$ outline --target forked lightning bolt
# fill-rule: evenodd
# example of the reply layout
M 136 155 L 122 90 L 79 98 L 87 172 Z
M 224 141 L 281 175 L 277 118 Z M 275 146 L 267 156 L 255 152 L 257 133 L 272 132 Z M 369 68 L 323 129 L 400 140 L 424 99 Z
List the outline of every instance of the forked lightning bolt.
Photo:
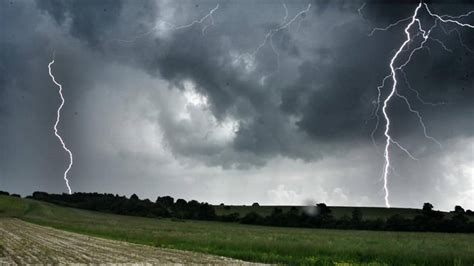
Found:
M 281 24 L 274 28 L 269 30 L 264 36 L 263 41 L 258 45 L 256 49 L 250 52 L 244 53 L 237 57 L 234 61 L 234 64 L 238 62 L 245 56 L 254 59 L 263 47 L 265 47 L 268 42 L 272 52 L 276 55 L 277 63 L 276 70 L 278 71 L 280 63 L 279 54 L 273 44 L 273 39 L 274 35 L 281 31 L 290 27 L 298 18 L 303 17 L 307 13 L 308 13 L 311 7 L 311 4 L 308 4 L 307 8 L 297 13 L 294 17 L 287 21 L 288 17 L 288 11 L 287 6 L 283 3 L 284 12 L 285 10 L 285 15 Z
M 380 109 L 380 104 L 383 103 L 381 108 L 385 123 L 385 131 L 384 129 L 385 143 L 383 155 L 385 160 L 383 170 L 383 187 L 385 194 L 384 198 L 386 207 L 390 207 L 389 199 L 388 178 L 389 172 L 391 168 L 390 146 L 393 144 L 402 150 L 412 159 L 417 160 L 413 155 L 390 135 L 390 129 L 391 123 L 390 116 L 387 110 L 390 101 L 395 97 L 402 99 L 406 104 L 409 111 L 417 116 L 420 126 L 422 127 L 424 136 L 436 143 L 441 147 L 441 144 L 435 139 L 427 134 L 427 130 L 420 112 L 413 108 L 408 98 L 397 91 L 398 79 L 397 73 L 401 73 L 408 88 L 415 93 L 417 98 L 421 103 L 431 105 L 437 105 L 437 104 L 424 101 L 416 90 L 412 88 L 409 83 L 403 68 L 409 64 L 414 54 L 418 51 L 425 48 L 430 49 L 425 45 L 429 39 L 439 44 L 445 51 L 452 53 L 452 50 L 448 48 L 441 40 L 430 37 L 431 32 L 440 25 L 444 32 L 447 33 L 443 28 L 441 23 L 450 23 L 460 27 L 474 28 L 474 25 L 462 22 L 460 19 L 464 19 L 474 14 L 474 10 L 465 14 L 457 16 L 441 15 L 437 15 L 430 10 L 427 4 L 420 2 L 415 9 L 412 16 L 400 20 L 383 28 L 375 28 L 368 34 L 371 36 L 378 31 L 386 31 L 405 22 L 409 21 L 404 30 L 406 38 L 399 48 L 396 51 L 389 64 L 390 72 L 382 81 L 381 85 L 377 87 L 378 93 L 374 115 L 377 118 L 375 127 L 371 135 L 374 141 L 374 135 L 379 125 L 379 118 L 378 113 Z M 418 15 L 423 7 L 434 20 L 434 24 L 428 29 L 423 29 L 422 24 Z M 382 101 L 381 92 L 389 78 L 391 79 L 392 85 L 388 95 Z M 422 39 L 417 47 L 410 49 L 410 45 L 418 35 L 422 37 Z M 411 51 L 404 62 L 398 62 L 400 56 L 405 52 Z M 456 29 L 461 45 L 466 48 L 468 47 L 463 43 L 458 30 Z M 410 32 L 415 25 L 417 32 L 413 37 Z M 361 6 L 358 11 L 360 15 Z
M 145 32 L 135 36 L 130 39 L 114 39 L 114 41 L 129 43 L 135 42 L 139 38 L 146 36 L 156 31 L 159 31 L 161 26 L 166 26 L 168 30 L 178 30 L 188 28 L 198 24 L 202 26 L 201 31 L 203 35 L 209 26 L 214 26 L 214 22 L 213 13 L 219 9 L 219 3 L 214 8 L 209 11 L 206 15 L 199 19 L 184 25 L 176 25 L 167 21 L 159 20 L 157 25 Z M 210 23 L 204 26 L 204 22 L 209 19 Z
M 59 135 L 57 127 L 59 123 L 60 119 L 61 111 L 65 103 L 65 100 L 62 93 L 62 85 L 60 84 L 56 81 L 51 68 L 52 64 L 54 64 L 54 58 L 48 65 L 49 74 L 53 82 L 59 87 L 59 91 L 58 91 L 61 99 L 61 103 L 57 110 L 57 114 L 56 121 L 54 125 L 54 133 L 61 143 L 64 150 L 68 153 L 69 157 L 69 164 L 63 175 L 63 179 L 65 180 L 68 191 L 69 194 L 73 193 L 72 192 L 67 176 L 73 164 L 73 157 L 72 153 L 67 147 L 61 136 Z
M 311 7 L 311 4 L 308 4 L 307 8 L 297 13 L 292 19 L 287 22 L 288 12 L 286 5 L 283 5 L 283 6 L 285 10 L 285 16 L 283 20 L 282 24 L 275 28 L 270 30 L 266 33 L 262 42 L 251 54 L 254 58 L 258 52 L 266 45 L 268 41 L 270 41 L 270 45 L 274 53 L 278 56 L 278 54 L 275 49 L 273 43 L 273 36 L 278 32 L 284 29 L 287 29 L 294 21 L 308 12 Z

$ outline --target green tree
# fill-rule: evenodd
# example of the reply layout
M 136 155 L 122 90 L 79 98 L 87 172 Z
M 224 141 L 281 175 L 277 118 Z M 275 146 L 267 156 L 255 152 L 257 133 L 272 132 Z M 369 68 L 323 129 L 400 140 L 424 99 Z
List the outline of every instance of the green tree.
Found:
M 352 215 L 351 222 L 357 225 L 362 221 L 363 216 L 362 212 L 360 208 L 354 208 L 352 212 Z

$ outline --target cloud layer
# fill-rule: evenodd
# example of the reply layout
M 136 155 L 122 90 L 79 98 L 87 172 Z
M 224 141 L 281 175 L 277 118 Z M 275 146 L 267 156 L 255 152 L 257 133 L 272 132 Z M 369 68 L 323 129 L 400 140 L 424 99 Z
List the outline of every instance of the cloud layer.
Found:
M 390 58 L 403 40 L 403 26 L 368 36 L 374 26 L 382 27 L 410 15 L 414 4 L 391 5 L 374 2 L 334 1 L 294 2 L 281 3 L 246 1 L 241 2 L 107 1 L 5 1 L 0 4 L 1 57 L 0 98 L 0 185 L 6 189 L 26 194 L 34 190 L 64 191 L 61 174 L 67 160 L 52 133 L 53 118 L 59 101 L 56 89 L 47 75 L 47 65 L 54 53 L 56 60 L 52 70 L 65 89 L 66 104 L 60 126 L 61 133 L 75 155 L 75 164 L 71 173 L 71 184 L 74 190 L 137 193 L 149 197 L 166 194 L 215 202 L 301 204 L 308 200 L 326 201 L 330 204 L 361 205 L 383 205 L 380 177 L 383 162 L 370 137 L 375 124 L 373 113 L 378 84 L 389 72 L 388 65 Z M 434 40 L 428 42 L 429 48 L 419 51 L 405 71 L 408 83 L 403 82 L 399 89 L 423 115 L 430 134 L 442 143 L 442 149 L 424 137 L 416 116 L 409 112 L 399 98 L 388 107 L 394 121 L 392 135 L 420 159 L 415 163 L 397 150 L 393 149 L 396 172 L 391 173 L 390 184 L 394 205 L 418 207 L 427 200 L 442 208 L 450 208 L 455 204 L 473 205 L 473 111 L 474 31 L 448 26 L 433 33 L 434 37 L 443 41 L 446 47 Z M 474 8 L 467 4 L 432 4 L 432 11 L 457 15 Z M 383 140 L 381 130 L 375 132 L 375 143 L 380 145 Z M 427 106 L 423 101 L 441 104 Z M 434 22 L 426 18 L 427 27 Z M 214 9 L 212 16 L 204 17 Z

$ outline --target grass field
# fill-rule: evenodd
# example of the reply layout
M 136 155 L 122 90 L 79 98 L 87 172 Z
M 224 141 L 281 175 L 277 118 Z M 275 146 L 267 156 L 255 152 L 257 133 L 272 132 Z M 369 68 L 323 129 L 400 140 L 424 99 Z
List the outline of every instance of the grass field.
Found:
M 414 264 L 421 265 L 474 265 L 474 235 L 464 234 L 357 231 L 350 231 L 267 227 L 214 222 L 188 221 L 175 221 L 167 219 L 157 219 L 121 216 L 62 207 L 36 201 L 0 196 L 0 216 L 15 216 L 27 221 L 60 229 L 96 236 L 156 246 L 208 253 L 250 261 L 273 263 L 330 265 L 339 264 L 404 265 Z

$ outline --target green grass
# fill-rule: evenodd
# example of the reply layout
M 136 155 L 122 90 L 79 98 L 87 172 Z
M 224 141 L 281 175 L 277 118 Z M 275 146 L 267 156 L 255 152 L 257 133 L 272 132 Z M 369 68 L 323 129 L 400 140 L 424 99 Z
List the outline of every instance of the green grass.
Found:
M 5 216 L 22 216 L 26 211 L 28 207 L 28 202 L 24 200 L 14 197 L 12 197 L 0 195 L 0 217 Z
M 353 231 L 267 227 L 214 222 L 190 221 L 174 221 L 167 219 L 157 219 L 114 215 L 62 207 L 42 202 L 0 196 L 0 213 L 4 216 L 15 216 L 30 222 L 84 234 L 156 246 L 201 252 L 225 256 L 251 261 L 273 263 L 331 265 L 342 263 L 357 264 L 386 265 L 472 265 L 474 261 L 474 235 L 464 234 Z

